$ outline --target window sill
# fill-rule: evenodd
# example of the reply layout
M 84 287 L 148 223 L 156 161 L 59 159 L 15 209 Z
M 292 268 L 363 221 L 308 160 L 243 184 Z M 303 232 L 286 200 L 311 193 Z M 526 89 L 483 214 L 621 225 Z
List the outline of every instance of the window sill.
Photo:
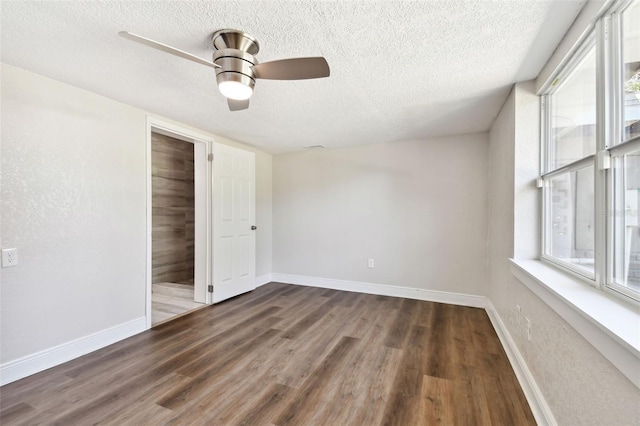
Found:
M 522 282 L 574 328 L 598 350 L 633 383 L 640 389 L 640 310 L 613 296 L 589 286 L 577 279 L 539 260 L 510 259 L 512 274 Z

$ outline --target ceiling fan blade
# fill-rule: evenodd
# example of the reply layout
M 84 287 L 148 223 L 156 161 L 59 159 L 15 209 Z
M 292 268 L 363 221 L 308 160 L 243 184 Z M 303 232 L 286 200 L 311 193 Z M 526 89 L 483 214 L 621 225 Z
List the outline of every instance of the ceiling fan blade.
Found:
M 248 109 L 249 105 L 249 99 L 243 100 L 237 100 L 229 98 L 227 98 L 229 110 L 232 111 L 236 111 Z
M 220 66 L 211 62 L 186 52 L 141 36 L 125 31 L 120 31 L 119 35 L 130 40 L 134 41 L 179 57 L 204 65 L 214 68 L 220 68 Z
M 329 66 L 324 57 L 308 57 L 304 58 L 295 58 L 272 61 L 259 64 L 251 67 L 255 77 L 260 79 L 281 80 L 293 80 L 310 79 L 328 77 L 330 74 Z

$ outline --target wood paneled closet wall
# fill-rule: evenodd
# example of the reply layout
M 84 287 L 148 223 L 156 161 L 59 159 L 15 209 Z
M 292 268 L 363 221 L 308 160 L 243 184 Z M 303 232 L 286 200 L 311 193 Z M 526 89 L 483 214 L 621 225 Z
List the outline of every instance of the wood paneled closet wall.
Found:
M 194 148 L 192 143 L 156 133 L 152 133 L 152 283 L 167 282 L 193 285 L 194 273 Z

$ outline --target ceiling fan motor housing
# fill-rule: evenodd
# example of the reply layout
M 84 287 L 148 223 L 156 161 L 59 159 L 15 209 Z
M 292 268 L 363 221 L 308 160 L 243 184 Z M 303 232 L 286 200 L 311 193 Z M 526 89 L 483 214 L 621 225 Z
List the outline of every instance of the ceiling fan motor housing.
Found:
M 225 81 L 236 81 L 245 84 L 253 89 L 255 84 L 254 76 L 251 67 L 258 63 L 254 56 L 245 52 L 235 49 L 223 49 L 221 50 L 216 50 L 213 56 L 213 62 L 221 66 L 216 69 L 216 78 L 218 84 Z
M 259 44 L 253 37 L 248 34 L 238 30 L 228 29 L 224 29 L 215 32 L 212 37 L 212 42 L 215 49 L 213 56 L 213 62 L 221 67 L 216 69 L 216 77 L 218 85 L 223 82 L 228 81 L 234 81 L 239 82 L 253 89 L 255 85 L 255 77 L 251 68 L 259 62 L 256 59 L 253 55 L 257 54 L 259 50 Z

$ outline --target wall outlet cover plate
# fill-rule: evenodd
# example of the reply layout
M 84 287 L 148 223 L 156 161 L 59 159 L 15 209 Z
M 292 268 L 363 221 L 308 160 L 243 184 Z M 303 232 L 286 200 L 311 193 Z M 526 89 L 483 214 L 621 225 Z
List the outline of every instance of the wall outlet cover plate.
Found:
M 2 249 L 2 267 L 7 267 L 14 266 L 18 265 L 18 255 L 17 248 L 9 248 L 5 249 Z

